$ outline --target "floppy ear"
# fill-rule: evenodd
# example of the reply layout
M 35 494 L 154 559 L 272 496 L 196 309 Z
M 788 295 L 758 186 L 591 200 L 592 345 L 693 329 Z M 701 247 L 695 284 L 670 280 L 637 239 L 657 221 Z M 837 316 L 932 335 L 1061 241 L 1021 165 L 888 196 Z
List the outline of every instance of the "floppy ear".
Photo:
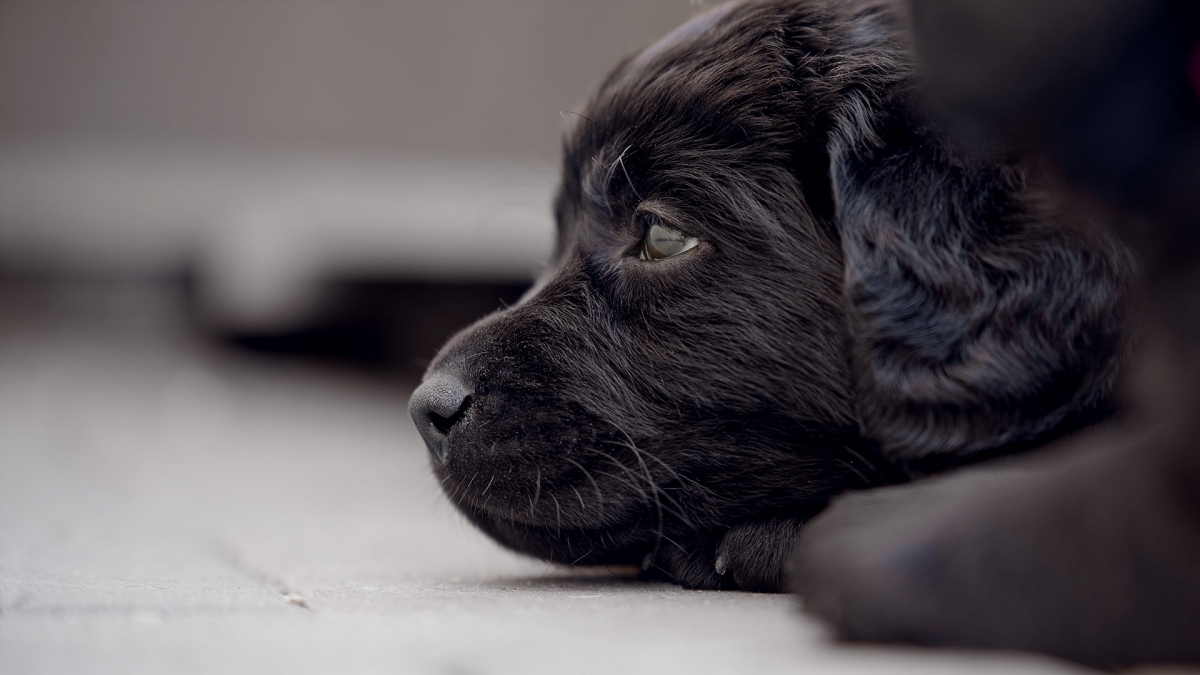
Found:
M 1039 442 L 1104 416 L 1115 378 L 1126 351 L 1126 299 L 1134 265 L 1126 250 L 1098 229 L 1066 217 L 1032 188 L 1026 170 L 1017 165 L 985 164 L 961 159 L 917 113 L 912 94 L 897 84 L 895 92 L 869 99 L 854 93 L 835 118 L 828 147 L 835 214 L 844 252 L 846 296 L 858 406 L 864 432 L 888 458 L 918 473 Z

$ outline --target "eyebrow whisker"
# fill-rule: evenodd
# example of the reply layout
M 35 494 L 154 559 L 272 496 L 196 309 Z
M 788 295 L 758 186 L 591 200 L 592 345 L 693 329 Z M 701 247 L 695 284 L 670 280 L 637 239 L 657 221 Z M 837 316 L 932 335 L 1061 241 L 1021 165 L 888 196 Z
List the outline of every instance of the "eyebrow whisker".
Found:
M 599 132 L 604 130 L 594 121 L 590 118 L 582 114 L 576 112 L 574 111 L 567 110 L 558 112 L 561 118 L 567 114 L 574 115 L 592 124 Z
M 636 188 L 632 180 L 624 162 L 624 156 L 632 146 L 628 145 L 622 152 L 614 163 L 619 163 L 627 181 L 631 189 L 640 201 L 644 201 L 644 200 Z

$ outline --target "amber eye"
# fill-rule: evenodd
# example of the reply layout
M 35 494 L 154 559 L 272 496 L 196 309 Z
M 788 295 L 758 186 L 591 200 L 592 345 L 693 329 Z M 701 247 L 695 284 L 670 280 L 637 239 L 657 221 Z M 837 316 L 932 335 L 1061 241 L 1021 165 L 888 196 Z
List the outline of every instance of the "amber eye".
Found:
M 679 255 L 698 246 L 699 240 L 663 223 L 657 217 L 651 217 L 651 224 L 647 231 L 641 250 L 641 259 L 649 261 L 657 261 Z

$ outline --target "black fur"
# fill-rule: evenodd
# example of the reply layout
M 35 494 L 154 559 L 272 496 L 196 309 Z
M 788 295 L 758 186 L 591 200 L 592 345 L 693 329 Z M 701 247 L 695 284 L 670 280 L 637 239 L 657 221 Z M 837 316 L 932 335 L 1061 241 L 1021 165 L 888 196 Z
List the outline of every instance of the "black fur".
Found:
M 1200 6 L 1192 0 L 922 0 L 911 5 L 926 94 L 975 153 L 1034 152 L 1061 177 L 1060 191 L 1074 193 L 1074 208 L 1097 213 L 1136 250 L 1144 268 L 1136 303 L 1142 318 L 1137 348 L 1121 388 L 1125 411 L 1119 418 L 1027 456 L 972 467 L 904 485 L 843 495 L 802 529 L 790 572 L 805 611 L 825 621 L 844 639 L 1036 650 L 1110 669 L 1143 663 L 1200 663 L 1200 323 L 1200 34 Z M 1067 385 L 1106 374 L 1083 366 L 1065 351 L 1059 372 Z M 1064 265 L 1050 282 L 1056 289 L 1083 282 L 1077 265 Z M 1081 344 L 1096 344 L 1085 324 L 1064 323 Z M 1038 428 L 1015 420 L 996 429 Z M 1045 297 L 1051 304 L 1068 295 L 1054 292 Z
M 622 64 L 608 77 L 565 140 L 562 186 L 555 205 L 559 234 L 553 262 L 523 300 L 461 332 L 441 351 L 426 377 L 457 377 L 471 393 L 468 406 L 450 430 L 436 472 L 454 503 L 484 531 L 514 550 L 567 564 L 632 564 L 690 587 L 780 590 L 800 527 L 840 492 L 878 486 L 1037 446 L 1108 416 L 1129 333 L 1125 305 L 1134 265 L 1128 252 L 1111 238 L 1064 214 L 1045 193 L 1037 169 L 1020 159 L 979 164 L 944 142 L 921 108 L 902 16 L 892 3 L 773 0 L 724 6 Z M 702 241 L 697 250 L 652 263 L 637 255 L 651 214 Z

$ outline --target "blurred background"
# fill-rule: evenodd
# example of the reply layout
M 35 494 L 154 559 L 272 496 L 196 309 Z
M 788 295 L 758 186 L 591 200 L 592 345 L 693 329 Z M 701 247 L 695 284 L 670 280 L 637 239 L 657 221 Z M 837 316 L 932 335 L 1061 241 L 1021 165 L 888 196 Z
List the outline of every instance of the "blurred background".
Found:
M 559 672 L 564 659 L 585 655 L 597 672 L 635 672 L 640 649 L 613 649 L 613 639 L 635 645 L 662 630 L 685 640 L 656 657 L 658 663 L 706 662 L 704 642 L 741 633 L 749 643 L 726 649 L 714 663 L 739 662 L 765 634 L 790 645 L 786 600 L 728 599 L 759 608 L 758 623 L 677 590 L 554 581 L 548 566 L 504 552 L 458 517 L 428 470 L 426 450 L 406 414 L 407 394 L 445 337 L 521 294 L 548 255 L 561 130 L 617 59 L 665 33 L 704 5 L 675 0 L 0 0 L 0 673 L 318 672 L 471 673 L 522 664 L 518 672 Z M 630 603 L 646 602 L 644 619 L 630 621 Z
M 549 251 L 552 234 L 550 211 L 564 111 L 579 109 L 592 87 L 622 56 L 650 42 L 705 6 L 694 0 L 0 0 L 0 283 L 10 303 L 21 297 L 86 293 L 93 308 L 110 293 L 153 292 L 201 333 L 252 349 L 329 358 L 416 374 L 448 333 L 520 294 Z

